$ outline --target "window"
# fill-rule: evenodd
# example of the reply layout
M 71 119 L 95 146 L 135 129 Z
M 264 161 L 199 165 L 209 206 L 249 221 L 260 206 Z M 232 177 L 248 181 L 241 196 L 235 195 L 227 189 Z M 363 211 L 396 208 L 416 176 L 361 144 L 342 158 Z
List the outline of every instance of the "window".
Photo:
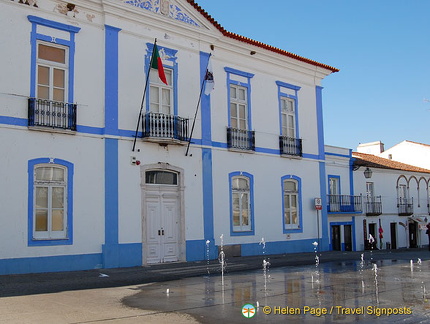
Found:
M 67 195 L 66 191 L 67 177 L 66 171 L 64 167 L 41 164 L 36 166 L 34 170 L 34 195 L 35 199 L 34 210 L 34 238 L 39 239 L 66 238 L 66 207 Z
M 247 88 L 240 86 L 234 85 L 230 85 L 230 126 L 237 129 L 244 130 L 248 130 L 247 123 Z
M 172 185 L 176 185 L 178 184 L 177 179 L 177 174 L 173 172 L 163 171 L 147 171 L 146 174 L 146 181 L 144 181 L 148 184 L 157 184 Z
M 224 67 L 225 71 L 227 72 L 228 94 L 228 116 L 227 139 L 227 147 L 235 149 L 251 151 L 255 151 L 255 132 L 250 129 L 252 129 L 251 118 L 251 99 L 250 95 L 251 89 L 250 79 L 254 76 L 253 74 L 244 72 L 232 68 Z
M 150 112 L 161 113 L 168 115 L 173 114 L 173 85 L 172 70 L 165 67 L 165 74 L 168 85 L 164 84 L 158 77 L 158 73 L 155 69 L 151 69 L 150 74 Z
M 280 128 L 280 137 L 279 135 L 280 150 L 281 154 L 297 156 L 302 156 L 302 140 L 299 138 L 297 109 L 298 93 L 300 87 L 279 81 L 277 81 L 278 89 Z
M 282 179 L 283 203 L 283 220 L 284 232 L 289 232 L 294 231 L 301 230 L 301 219 L 300 186 L 300 178 L 293 176 L 284 176 Z
M 292 99 L 283 97 L 280 99 L 281 105 L 281 124 L 282 122 L 281 131 L 281 135 L 286 136 L 291 138 L 295 138 L 296 137 L 295 128 L 295 101 Z
M 43 159 L 29 160 L 29 192 L 29 245 L 72 244 L 72 202 L 73 166 L 71 163 L 57 159 Z
M 252 203 L 253 199 L 252 188 L 252 176 L 244 173 L 234 173 L 230 175 L 231 201 L 231 210 L 232 232 L 233 235 L 242 233 L 249 234 L 249 232 L 253 233 L 253 218 Z
M 44 42 L 37 42 L 37 98 L 42 99 L 52 100 L 60 102 L 67 102 L 67 84 L 68 62 L 68 48 L 63 46 L 48 44 Z

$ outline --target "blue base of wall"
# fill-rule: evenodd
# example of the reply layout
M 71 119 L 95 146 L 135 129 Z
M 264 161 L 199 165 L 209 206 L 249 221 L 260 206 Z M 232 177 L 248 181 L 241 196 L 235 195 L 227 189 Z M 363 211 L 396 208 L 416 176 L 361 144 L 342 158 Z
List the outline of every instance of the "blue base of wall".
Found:
M 89 269 L 100 268 L 102 264 L 102 254 L 86 254 L 82 255 L 53 256 L 47 257 L 37 257 L 13 259 L 4 259 L 0 260 L 0 275 L 32 273 L 49 272 L 72 271 L 87 270 Z
M 106 244 L 102 246 L 103 268 L 114 268 L 125 267 L 142 266 L 142 243 L 131 243 L 129 244 Z
M 218 249 L 215 245 L 213 240 L 210 241 L 208 245 L 207 245 L 205 240 L 194 240 L 190 241 L 186 241 L 186 261 L 190 262 L 193 261 L 213 260 L 218 258 Z

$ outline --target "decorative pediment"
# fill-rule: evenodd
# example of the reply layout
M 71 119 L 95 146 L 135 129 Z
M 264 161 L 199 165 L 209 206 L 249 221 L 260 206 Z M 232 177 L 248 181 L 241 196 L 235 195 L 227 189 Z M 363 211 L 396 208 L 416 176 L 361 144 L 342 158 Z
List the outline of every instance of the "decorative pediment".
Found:
M 136 7 L 144 9 L 173 19 L 178 20 L 191 25 L 200 27 L 200 25 L 186 13 L 183 9 L 176 5 L 175 0 L 122 0 L 124 3 L 132 5 Z

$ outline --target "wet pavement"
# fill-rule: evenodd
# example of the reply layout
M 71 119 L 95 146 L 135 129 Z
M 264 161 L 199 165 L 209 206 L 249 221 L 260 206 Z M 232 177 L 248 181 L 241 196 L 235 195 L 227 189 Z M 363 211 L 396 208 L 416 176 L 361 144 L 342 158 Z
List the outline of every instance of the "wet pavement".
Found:
M 344 323 L 376 321 L 380 323 L 426 323 L 430 321 L 430 281 L 427 285 L 430 271 L 430 252 L 426 249 L 403 249 L 388 251 L 301 253 L 295 254 L 231 258 L 226 259 L 227 264 L 223 277 L 219 261 L 182 262 L 142 267 L 118 269 L 100 269 L 72 272 L 0 276 L 0 312 L 2 316 L 0 323 L 27 323 L 29 318 L 34 323 L 177 323 L 218 323 L 222 321 L 229 323 L 276 323 L 280 322 L 299 323 Z M 263 270 L 263 260 L 270 262 L 270 266 Z M 251 318 L 243 317 L 242 310 L 246 316 L 256 314 Z

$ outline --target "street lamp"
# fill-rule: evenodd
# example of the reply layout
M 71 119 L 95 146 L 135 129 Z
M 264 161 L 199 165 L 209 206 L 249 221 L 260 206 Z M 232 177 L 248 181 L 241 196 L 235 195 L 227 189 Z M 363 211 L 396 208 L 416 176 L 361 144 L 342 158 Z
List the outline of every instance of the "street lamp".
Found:
M 372 177 L 372 170 L 368 167 L 367 167 L 364 172 L 364 175 L 366 179 L 368 179 Z

